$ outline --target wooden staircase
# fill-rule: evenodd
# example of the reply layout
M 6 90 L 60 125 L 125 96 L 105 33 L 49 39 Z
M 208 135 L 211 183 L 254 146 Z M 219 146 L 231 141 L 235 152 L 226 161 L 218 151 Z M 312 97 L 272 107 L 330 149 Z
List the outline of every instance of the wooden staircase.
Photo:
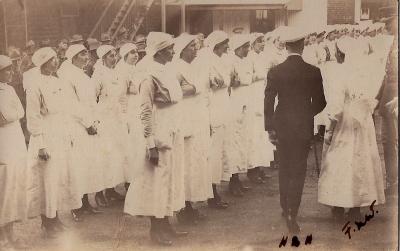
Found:
M 154 0 L 147 0 L 147 2 L 145 6 L 144 4 L 144 8 L 142 11 L 138 11 L 139 18 L 138 16 L 137 20 L 136 24 L 135 22 L 133 29 L 134 28 L 131 32 L 129 38 L 131 40 L 133 40 L 135 36 L 143 22 L 147 14 L 151 7 L 154 2 Z
M 117 14 L 111 24 L 107 32 L 111 35 L 111 38 L 112 40 L 117 36 L 118 32 L 124 24 L 127 17 L 131 11 L 136 2 L 136 0 L 125 0 Z
M 101 38 L 100 37 L 102 33 L 107 32 L 110 36 L 112 40 L 116 38 L 120 29 L 125 26 L 129 32 L 129 38 L 132 40 L 135 36 L 154 1 L 155 0 L 108 0 L 101 14 L 93 28 L 89 34 L 89 37 Z

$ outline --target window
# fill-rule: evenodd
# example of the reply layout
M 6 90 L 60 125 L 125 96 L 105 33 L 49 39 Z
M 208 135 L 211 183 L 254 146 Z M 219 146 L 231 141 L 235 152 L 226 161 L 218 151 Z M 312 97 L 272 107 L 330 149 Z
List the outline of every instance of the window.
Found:
M 250 26 L 251 32 L 260 32 L 264 33 L 273 30 L 275 26 L 275 14 L 274 10 L 270 10 L 264 9 L 262 10 L 256 10 L 252 11 L 250 21 L 251 19 L 251 24 Z
M 370 19 L 370 10 L 371 9 L 367 8 L 363 7 L 365 8 L 361 8 L 361 15 L 360 19 L 362 20 L 366 20 Z

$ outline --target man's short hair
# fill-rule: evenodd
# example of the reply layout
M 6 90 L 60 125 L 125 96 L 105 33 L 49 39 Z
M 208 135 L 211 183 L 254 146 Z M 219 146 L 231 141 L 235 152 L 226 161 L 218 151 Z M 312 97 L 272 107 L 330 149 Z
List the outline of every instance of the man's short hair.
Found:
M 305 39 L 304 38 L 293 42 L 286 42 L 285 44 L 286 48 L 294 51 L 300 51 L 304 49 L 304 43 Z

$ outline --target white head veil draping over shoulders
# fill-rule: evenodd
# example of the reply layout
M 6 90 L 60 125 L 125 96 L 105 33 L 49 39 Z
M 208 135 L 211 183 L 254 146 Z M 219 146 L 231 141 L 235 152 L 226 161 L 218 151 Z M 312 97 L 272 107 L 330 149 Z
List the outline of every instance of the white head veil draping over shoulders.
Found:
M 147 42 L 146 53 L 150 58 L 146 60 L 145 64 L 148 69 L 147 74 L 151 76 L 156 83 L 162 87 L 167 89 L 172 102 L 177 102 L 182 99 L 182 91 L 179 83 L 174 72 L 170 69 L 171 65 L 170 63 L 163 65 L 159 63 L 154 60 L 154 55 L 158 52 L 174 44 L 174 40 L 171 35 L 166 33 L 160 32 L 150 32 L 147 38 Z
M 366 119 L 370 117 L 377 103 L 375 97 L 378 91 L 371 84 L 370 80 L 373 73 L 365 65 L 363 58 L 360 58 L 358 52 L 354 52 L 354 46 L 356 46 L 352 40 L 344 38 L 346 39 L 339 40 L 337 44 L 338 49 L 345 54 L 345 60 L 341 67 L 341 71 L 339 75 L 343 75 L 339 80 L 343 83 L 338 83 L 337 88 L 341 88 L 341 92 L 344 96 L 343 101 L 345 106 L 349 109 L 349 113 L 353 118 L 361 123 L 364 123 Z
M 186 33 L 182 33 L 181 35 L 177 37 L 174 41 L 174 53 L 175 51 L 174 60 L 175 60 L 179 59 L 182 52 L 191 42 L 196 40 L 197 38 L 197 36 L 195 35 L 191 35 Z

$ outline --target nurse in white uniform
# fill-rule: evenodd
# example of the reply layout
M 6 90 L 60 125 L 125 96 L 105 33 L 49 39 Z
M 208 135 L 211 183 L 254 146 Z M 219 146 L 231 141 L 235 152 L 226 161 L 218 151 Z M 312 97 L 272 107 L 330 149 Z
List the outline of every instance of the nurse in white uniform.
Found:
M 92 77 L 96 84 L 97 88 L 99 119 L 101 122 L 98 126 L 98 132 L 101 142 L 102 140 L 100 154 L 108 157 L 104 159 L 104 164 L 108 167 L 105 173 L 105 201 L 101 193 L 96 193 L 96 201 L 102 203 L 108 204 L 112 200 L 123 200 L 124 197 L 115 191 L 114 187 L 125 182 L 125 171 L 128 164 L 127 150 L 128 126 L 126 112 L 127 114 L 127 99 L 128 85 L 120 79 L 122 78 L 114 68 L 118 58 L 116 50 L 112 45 L 101 45 L 97 50 L 97 54 L 102 63 L 96 67 Z
M 128 129 L 129 137 L 127 141 L 128 155 L 128 164 L 125 171 L 126 187 L 127 190 L 129 185 L 134 179 L 134 174 L 135 170 L 142 168 L 145 160 L 145 140 L 143 136 L 143 126 L 140 119 L 140 107 L 141 101 L 139 93 L 140 76 L 136 68 L 136 64 L 139 58 L 137 46 L 131 43 L 126 43 L 120 48 L 119 52 L 121 59 L 116 65 L 115 69 L 124 85 L 128 86 L 127 100 L 128 104 L 126 118 L 128 125 Z
M 58 67 L 58 59 L 55 51 L 49 47 L 45 47 L 36 51 L 32 58 L 33 63 L 40 69 L 40 73 L 35 74 L 35 79 L 31 81 L 26 91 L 27 97 L 27 121 L 28 129 L 31 134 L 28 152 L 28 167 L 33 168 L 34 179 L 35 195 L 30 203 L 32 210 L 38 210 L 42 217 L 42 227 L 48 237 L 55 237 L 56 234 L 65 229 L 58 217 L 58 211 L 75 209 L 81 207 L 81 196 L 78 184 L 77 169 L 72 166 L 73 152 L 73 125 L 75 122 L 75 113 L 79 111 L 78 107 L 75 105 L 71 96 L 70 87 L 54 75 Z
M 227 54 L 229 38 L 225 32 L 217 30 L 208 35 L 205 41 L 205 47 L 201 50 L 202 52 L 198 59 L 200 64 L 199 69 L 201 83 L 207 86 L 209 97 L 210 134 L 211 136 L 211 145 L 209 153 L 209 163 L 213 176 L 213 186 L 212 184 L 214 198 L 208 199 L 208 205 L 213 208 L 224 209 L 228 208 L 228 203 L 223 201 L 217 190 L 217 185 L 224 181 L 230 181 L 231 173 L 229 168 L 224 168 L 226 140 L 228 136 L 226 133 L 226 125 L 228 122 L 229 115 L 227 112 L 229 108 L 229 98 L 227 89 L 230 83 L 230 78 L 229 65 L 225 62 L 223 57 Z
M 184 143 L 184 138 L 182 130 L 182 108 L 181 104 L 182 96 L 182 90 L 176 76 L 165 65 L 173 59 L 173 38 L 168 34 L 160 32 L 151 32 L 147 38 L 147 55 L 149 59 L 147 63 L 148 74 L 146 79 L 141 82 L 139 89 L 141 100 L 141 119 L 144 127 L 143 134 L 146 139 L 148 158 L 144 165 L 135 172 L 135 179 L 129 188 L 126 198 L 124 212 L 134 216 L 148 216 L 151 222 L 150 237 L 155 243 L 166 246 L 172 245 L 172 238 L 187 235 L 187 232 L 179 232 L 172 228 L 168 218 L 185 206 L 184 171 L 184 159 L 183 155 Z
M 73 44 L 66 50 L 66 61 L 63 62 L 57 73 L 60 78 L 70 86 L 72 94 L 79 106 L 82 116 L 80 120 L 75 123 L 74 138 L 74 161 L 76 161 L 74 165 L 79 171 L 79 183 L 80 193 L 83 194 L 82 203 L 82 208 L 71 211 L 74 220 L 78 222 L 82 220 L 82 215 L 85 211 L 92 214 L 100 213 L 99 210 L 91 206 L 88 198 L 88 194 L 95 193 L 101 191 L 105 188 L 104 173 L 105 169 L 99 147 L 100 143 L 96 127 L 100 122 L 97 114 L 96 91 L 96 87 L 92 79 L 83 71 L 89 60 L 89 53 L 83 45 L 79 44 Z
M 232 176 L 229 185 L 229 191 L 235 196 L 243 196 L 243 192 L 247 191 L 249 188 L 244 186 L 239 178 L 239 173 L 246 173 L 249 167 L 248 162 L 249 125 L 251 124 L 249 115 L 253 112 L 250 104 L 251 94 L 251 88 L 250 86 L 253 82 L 253 66 L 247 56 L 250 48 L 250 37 L 246 34 L 239 34 L 233 36 L 230 41 L 231 54 L 229 56 L 231 67 L 231 81 L 228 90 L 230 105 L 230 118 L 226 126 L 228 132 L 226 148 L 226 160 L 224 164 L 231 170 Z
M 14 223 L 26 220 L 28 215 L 28 182 L 31 173 L 27 165 L 27 150 L 24 137 L 19 120 L 24 117 L 24 111 L 21 103 L 13 87 L 7 84 L 11 82 L 13 73 L 12 68 L 12 62 L 10 58 L 0 54 L 0 150 L 0 248 L 14 248 L 19 249 L 26 248 L 23 242 L 14 236 Z
M 212 173 L 208 161 L 208 154 L 210 143 L 208 104 L 208 99 L 207 90 L 205 85 L 199 85 L 203 82 L 198 81 L 198 61 L 196 61 L 196 35 L 181 34 L 175 41 L 174 49 L 175 55 L 170 67 L 172 71 L 175 71 L 183 93 L 183 98 L 182 102 L 183 110 L 184 153 L 185 183 L 185 208 L 178 213 L 178 220 L 183 223 L 194 224 L 205 217 L 198 210 L 192 207 L 192 202 L 201 202 L 213 197 L 212 184 Z
M 264 94 L 267 74 L 272 65 L 272 60 L 264 55 L 264 38 L 261 33 L 253 33 L 251 39 L 251 44 L 252 50 L 250 51 L 248 56 L 254 69 L 253 78 L 253 84 L 250 86 L 252 90 L 251 95 L 251 102 L 248 104 L 252 106 L 252 121 L 249 139 L 248 157 L 249 165 L 248 175 L 249 179 L 256 183 L 265 183 L 266 176 L 262 167 L 266 167 L 270 166 L 270 162 L 274 160 L 274 156 L 273 154 L 275 147 L 270 142 L 264 128 L 264 110 L 263 112 Z

